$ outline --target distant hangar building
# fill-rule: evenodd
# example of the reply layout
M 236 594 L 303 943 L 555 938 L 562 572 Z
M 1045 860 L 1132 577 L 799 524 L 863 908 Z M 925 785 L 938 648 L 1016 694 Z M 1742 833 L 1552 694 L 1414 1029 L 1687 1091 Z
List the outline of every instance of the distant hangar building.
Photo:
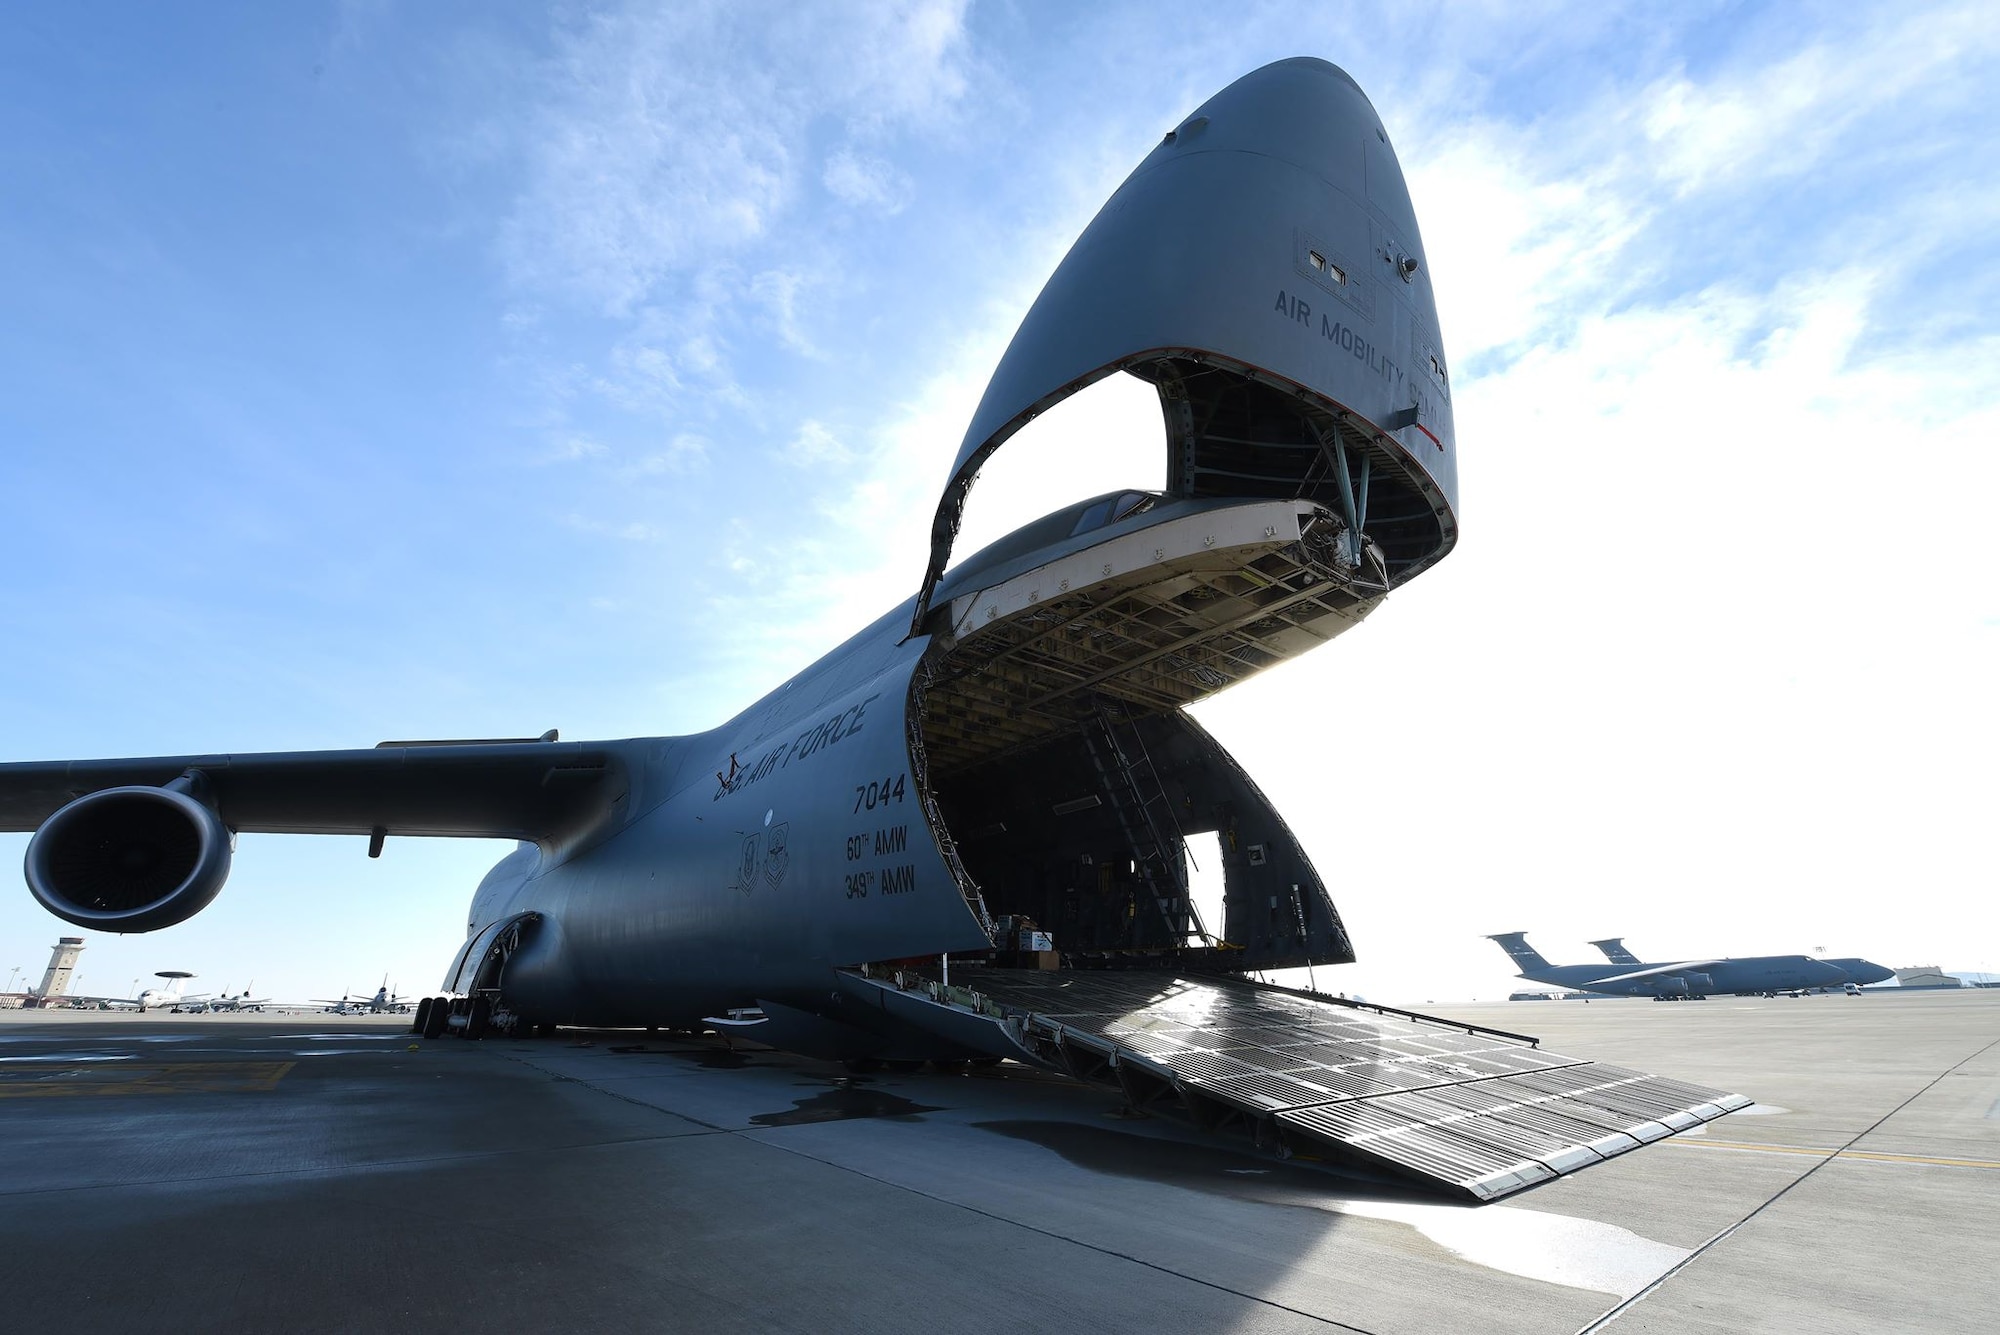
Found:
M 1936 965 L 1917 966 L 1895 970 L 1899 988 L 1961 988 L 1965 985 L 1963 980 L 1954 975 L 1945 973 Z

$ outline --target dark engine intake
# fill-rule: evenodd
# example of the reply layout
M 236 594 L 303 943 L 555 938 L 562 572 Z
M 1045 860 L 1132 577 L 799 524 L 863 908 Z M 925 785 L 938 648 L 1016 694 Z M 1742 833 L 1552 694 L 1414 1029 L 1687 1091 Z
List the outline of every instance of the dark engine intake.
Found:
M 231 836 L 216 812 L 188 792 L 194 785 L 184 778 L 166 787 L 129 786 L 102 790 L 76 799 L 47 818 L 29 844 L 24 865 L 32 895 L 51 913 L 78 926 L 116 933 L 148 932 L 178 924 L 210 904 L 226 881 L 231 861 Z

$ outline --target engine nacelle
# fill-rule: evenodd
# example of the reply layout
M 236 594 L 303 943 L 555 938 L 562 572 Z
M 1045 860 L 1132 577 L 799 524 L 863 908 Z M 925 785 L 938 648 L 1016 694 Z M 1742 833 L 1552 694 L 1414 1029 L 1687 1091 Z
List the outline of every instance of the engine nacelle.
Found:
M 115 933 L 147 932 L 178 924 L 210 904 L 225 883 L 231 862 L 231 837 L 216 811 L 193 794 L 205 786 L 193 772 L 164 787 L 132 786 L 105 789 L 76 799 L 50 816 L 33 836 L 26 853 L 25 876 L 32 894 L 51 913 L 77 926 Z

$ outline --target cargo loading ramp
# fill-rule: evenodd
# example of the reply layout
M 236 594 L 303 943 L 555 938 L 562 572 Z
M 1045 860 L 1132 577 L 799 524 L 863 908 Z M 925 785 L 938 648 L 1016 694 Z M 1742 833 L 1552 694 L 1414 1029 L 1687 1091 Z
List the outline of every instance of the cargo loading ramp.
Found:
M 1168 972 L 960 969 L 949 986 L 935 972 L 875 968 L 841 975 L 848 997 L 977 1050 L 1012 1057 L 1119 1090 L 1137 1110 L 1178 1115 L 1203 1130 L 1246 1133 L 1262 1148 L 1360 1163 L 1482 1202 L 1506 1196 L 1750 1105 L 1745 1097 L 1543 1050 L 1526 1036 L 1232 978 L 1190 977 Z

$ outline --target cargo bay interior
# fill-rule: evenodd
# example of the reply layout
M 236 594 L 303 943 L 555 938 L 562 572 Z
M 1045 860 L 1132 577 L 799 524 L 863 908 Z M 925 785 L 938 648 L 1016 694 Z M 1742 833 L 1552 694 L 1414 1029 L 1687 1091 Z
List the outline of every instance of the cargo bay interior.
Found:
M 1317 873 L 1276 811 L 1214 739 L 1180 711 L 1148 714 L 1107 702 L 1096 718 L 1024 749 L 933 777 L 944 827 L 954 835 L 961 864 L 996 921 L 1027 920 L 1052 937 L 1050 944 L 1072 967 L 1191 967 L 1238 970 L 1350 961 L 1354 957 L 1338 915 Z M 1203 922 L 1188 891 L 1186 836 L 1212 832 L 1219 835 L 1225 890 L 1223 920 Z
M 1389 590 L 1449 550 L 1456 528 L 1434 486 L 1379 429 L 1318 397 L 1217 358 L 1154 357 L 1123 367 L 1154 386 L 1165 424 L 1166 491 L 1109 493 L 1048 516 L 953 570 L 952 593 L 933 608 L 933 643 L 915 689 L 911 745 L 936 828 L 954 848 L 967 900 L 1007 930 L 1029 919 L 1071 965 L 1257 969 L 1352 960 L 1351 946 L 1324 885 L 1282 819 L 1247 775 L 1181 708 L 1355 626 Z M 1289 504 L 1270 541 L 1182 551 L 1118 572 L 1092 566 L 1086 579 L 1041 580 L 1031 606 L 952 622 L 951 606 L 1009 559 L 1100 531 L 1109 535 L 1238 501 Z M 1218 834 L 1225 889 L 1221 921 L 1204 921 L 1188 895 L 1187 835 Z

